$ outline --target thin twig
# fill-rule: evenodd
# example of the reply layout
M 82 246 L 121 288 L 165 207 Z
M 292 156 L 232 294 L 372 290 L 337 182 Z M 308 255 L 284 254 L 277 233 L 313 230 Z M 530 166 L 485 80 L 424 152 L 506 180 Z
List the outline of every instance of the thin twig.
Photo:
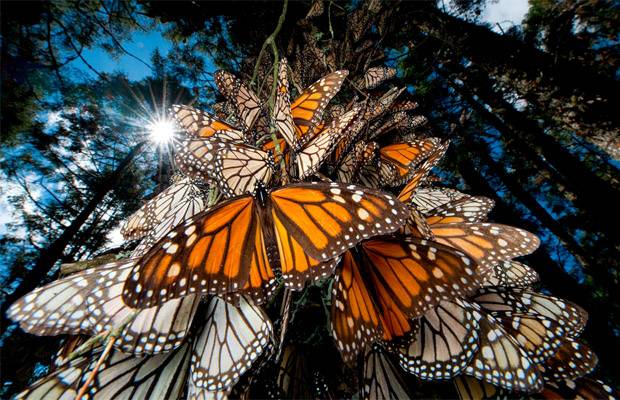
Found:
M 116 339 L 117 338 L 113 338 L 109 340 L 104 350 L 98 360 L 94 368 L 91 372 L 88 378 L 84 384 L 80 388 L 76 396 L 76 400 L 80 400 L 85 394 L 87 390 L 89 385 L 91 384 L 95 377 L 101 365 L 105 360 L 109 354 Z
M 71 353 L 69 355 L 66 360 L 68 362 L 82 355 L 95 346 L 100 343 L 103 342 L 109 338 L 114 338 L 118 337 L 124 328 L 135 319 L 138 313 L 143 310 L 135 309 L 132 313 L 125 318 L 121 323 L 110 330 L 101 332 L 99 335 L 94 336 L 89 339 L 77 349 Z
M 283 298 L 281 309 L 281 320 L 282 322 L 280 328 L 278 345 L 278 349 L 275 355 L 275 362 L 279 359 L 283 349 L 283 345 L 287 329 L 288 324 L 290 317 L 290 309 L 292 301 L 292 290 L 285 288 Z
M 277 35 L 281 29 L 283 24 L 285 20 L 288 4 L 288 0 L 284 0 L 283 5 L 282 12 L 278 20 L 277 26 L 272 34 L 268 36 L 262 46 L 256 61 L 252 77 L 250 83 L 251 87 L 255 82 L 262 59 L 266 48 L 273 43 L 275 47 L 275 39 Z
M 332 27 L 331 12 L 331 7 L 333 3 L 334 2 L 330 0 L 328 7 L 328 16 L 329 30 L 331 35 L 332 41 L 334 38 L 334 32 Z

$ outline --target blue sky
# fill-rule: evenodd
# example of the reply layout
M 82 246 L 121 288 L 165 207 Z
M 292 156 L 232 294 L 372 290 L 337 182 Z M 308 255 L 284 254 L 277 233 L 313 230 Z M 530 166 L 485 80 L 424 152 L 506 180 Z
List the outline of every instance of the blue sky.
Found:
M 124 55 L 116 60 L 103 50 L 98 48 L 84 50 L 83 56 L 97 71 L 111 73 L 117 71 L 125 72 L 130 80 L 139 80 L 151 74 L 151 69 L 143 63 L 128 55 Z M 514 25 L 520 25 L 529 7 L 528 0 L 500 0 L 496 2 L 488 2 L 481 19 L 493 25 L 492 30 L 500 32 L 498 25 L 505 30 Z M 132 40 L 121 43 L 127 51 L 149 64 L 153 50 L 158 49 L 164 57 L 172 47 L 170 42 L 164 38 L 161 28 L 148 32 L 134 34 Z M 90 76 L 94 77 L 94 73 L 78 58 L 72 65 Z
M 143 63 L 128 55 L 122 55 L 119 59 L 115 59 L 102 49 L 97 47 L 92 49 L 88 49 L 83 53 L 84 57 L 97 71 L 102 72 L 111 73 L 117 71 L 125 72 L 130 80 L 139 80 L 151 74 L 151 69 Z M 170 42 L 164 38 L 160 29 L 147 32 L 142 33 L 138 32 L 134 34 L 131 40 L 122 43 L 123 47 L 129 52 L 150 65 L 150 59 L 154 50 L 157 48 L 164 57 L 172 47 Z M 75 67 L 89 75 L 94 77 L 94 74 L 81 60 L 77 59 L 71 65 Z

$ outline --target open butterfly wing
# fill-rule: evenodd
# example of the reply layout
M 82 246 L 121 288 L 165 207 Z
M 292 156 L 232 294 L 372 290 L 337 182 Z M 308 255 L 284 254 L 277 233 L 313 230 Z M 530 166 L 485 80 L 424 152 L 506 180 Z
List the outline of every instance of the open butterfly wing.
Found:
M 445 245 L 459 250 L 469 255 L 480 265 L 480 273 L 486 278 L 492 274 L 493 266 L 503 261 L 508 261 L 514 258 L 530 254 L 538 248 L 540 241 L 536 235 L 521 229 L 505 225 L 490 223 L 457 223 L 453 224 L 431 224 L 431 229 L 436 241 Z
M 209 303 L 205 325 L 198 337 L 193 347 L 191 360 L 190 375 L 192 382 L 197 388 L 206 389 L 210 391 L 219 391 L 231 388 L 251 365 L 254 360 L 265 350 L 271 338 L 272 328 L 271 323 L 265 313 L 257 306 L 241 297 L 237 307 L 217 297 L 212 297 Z
M 264 243 L 264 239 L 257 240 L 256 235 L 263 235 L 253 196 L 243 196 L 223 203 L 206 212 L 202 212 L 183 224 L 178 226 L 153 246 L 152 250 L 138 261 L 124 287 L 123 299 L 131 307 L 144 308 L 159 304 L 169 299 L 196 293 L 223 294 L 238 291 L 246 286 L 252 260 L 266 260 L 266 248 L 256 248 L 257 243 Z
M 379 292 L 379 297 L 386 296 L 385 300 L 395 301 L 401 310 L 411 318 L 419 317 L 443 301 L 465 296 L 472 293 L 481 286 L 481 279 L 475 272 L 475 262 L 463 253 L 442 245 L 411 237 L 403 238 L 384 237 L 363 242 L 362 246 L 365 257 L 369 265 L 369 277 L 374 288 Z
M 434 309 L 428 311 L 416 321 L 419 327 L 407 345 L 398 349 L 398 354 L 401 366 L 422 379 L 428 380 L 447 379 L 460 374 L 467 366 L 478 349 L 479 339 L 479 322 L 481 314 L 464 301 L 456 299 L 452 301 L 443 301 Z
M 407 207 L 396 200 L 393 196 L 351 185 L 347 186 L 335 184 L 319 183 L 297 184 L 274 190 L 271 194 L 272 215 L 278 240 L 282 240 L 283 229 L 294 238 L 309 256 L 319 261 L 326 261 L 334 258 L 364 239 L 369 237 L 393 232 L 403 225 L 408 215 Z
M 186 133 L 189 138 L 203 138 L 216 137 L 221 139 L 225 139 L 239 141 L 243 141 L 246 139 L 244 133 L 236 129 L 228 123 L 222 121 L 206 112 L 198 110 L 192 107 L 183 105 L 173 105 L 172 108 L 174 117 L 181 127 Z

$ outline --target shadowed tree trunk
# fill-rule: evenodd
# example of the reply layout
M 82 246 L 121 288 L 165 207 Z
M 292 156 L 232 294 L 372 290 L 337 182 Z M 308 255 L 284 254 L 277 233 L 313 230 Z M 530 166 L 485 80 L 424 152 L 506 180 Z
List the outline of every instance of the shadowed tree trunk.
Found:
M 584 337 L 592 347 L 600 359 L 599 374 L 613 380 L 620 374 L 620 364 L 616 361 L 620 355 L 620 341 L 614 333 L 614 305 L 597 294 L 597 285 L 601 281 L 595 281 L 594 285 L 590 286 L 579 283 L 565 271 L 550 256 L 547 249 L 543 247 L 525 258 L 526 263 L 532 265 L 540 275 L 542 285 L 549 288 L 553 295 L 575 302 L 588 311 L 589 315 L 588 326 L 584 333 Z M 456 147 L 459 172 L 472 188 L 472 192 L 492 198 L 496 201 L 493 213 L 497 221 L 521 227 L 534 232 L 539 228 L 515 212 L 515 205 L 507 202 L 502 198 L 498 196 L 496 191 L 489 183 L 488 178 L 481 173 L 479 167 L 474 162 L 476 154 L 469 152 L 461 146 Z
M 25 273 L 19 285 L 15 290 L 4 298 L 1 311 L 2 315 L 3 326 L 7 327 L 9 322 L 6 318 L 6 311 L 12 303 L 38 286 L 44 281 L 47 275 L 57 261 L 61 259 L 65 250 L 97 207 L 109 192 L 113 190 L 123 177 L 126 169 L 140 152 L 146 144 L 146 142 L 140 142 L 131 149 L 130 151 L 112 172 L 100 182 L 89 201 L 80 212 L 55 240 L 48 246 L 40 251 L 40 255 L 30 270 Z

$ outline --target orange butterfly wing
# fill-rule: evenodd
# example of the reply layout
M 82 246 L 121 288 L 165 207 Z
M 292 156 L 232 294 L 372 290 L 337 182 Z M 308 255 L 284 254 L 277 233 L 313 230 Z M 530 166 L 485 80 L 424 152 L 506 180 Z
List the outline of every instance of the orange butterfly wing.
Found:
M 324 111 L 329 102 L 339 90 L 345 78 L 349 72 L 345 70 L 340 70 L 332 73 L 322 78 L 307 88 L 291 105 L 291 112 L 295 126 L 298 147 L 302 145 L 311 138 L 316 129 L 316 125 L 320 122 Z
M 284 285 L 290 288 L 299 290 L 303 288 L 306 282 L 313 281 L 332 275 L 339 261 L 338 256 L 329 261 L 320 261 L 306 254 L 303 247 L 299 243 L 286 229 L 279 219 L 274 221 L 277 245 L 280 258 L 280 266 Z
M 261 229 L 254 198 L 250 196 L 244 196 L 223 203 L 206 212 L 200 213 L 185 223 L 177 226 L 166 236 L 156 243 L 150 251 L 137 262 L 125 284 L 123 298 L 128 306 L 136 308 L 151 307 L 172 298 L 180 297 L 193 293 L 225 294 L 245 288 L 251 270 L 265 270 L 268 263 Z M 255 282 L 250 282 L 250 287 L 255 287 Z
M 440 143 L 438 138 L 429 138 L 407 143 L 401 143 L 385 146 L 380 149 L 380 153 L 381 161 L 392 165 L 396 168 L 397 176 L 393 177 L 393 181 L 389 184 L 400 185 L 410 174 L 411 168 L 422 159 L 428 156 L 431 151 Z
M 426 160 L 416 169 L 407 185 L 402 190 L 398 197 L 403 202 L 407 203 L 411 202 L 420 183 L 426 178 L 428 174 L 444 155 L 447 150 L 449 143 L 446 141 L 436 146 L 431 152 Z
M 456 201 L 447 203 L 425 213 L 430 216 L 427 219 L 428 224 L 441 224 L 467 222 L 482 222 L 486 220 L 488 214 L 494 206 L 494 201 L 485 197 L 464 195 L 464 197 Z
M 222 121 L 208 113 L 199 110 L 189 106 L 181 105 L 173 105 L 172 108 L 174 117 L 190 138 L 205 138 L 215 136 L 226 139 L 233 140 L 244 140 L 245 138 L 243 133 L 227 123 Z
M 379 310 L 374 302 L 373 297 L 362 276 L 357 261 L 350 250 L 343 254 L 342 267 L 334 282 L 332 295 L 331 318 L 331 328 L 337 345 L 346 363 L 352 361 L 356 354 L 364 350 L 366 346 L 382 338 L 382 322 Z
M 285 231 L 301 246 L 307 255 L 319 261 L 327 261 L 341 254 L 362 240 L 369 237 L 393 232 L 403 225 L 408 215 L 407 207 L 396 200 L 393 196 L 351 185 L 345 185 L 312 182 L 312 184 L 294 184 L 271 192 L 272 217 L 276 228 L 276 237 Z M 282 242 L 283 238 L 279 237 L 278 242 Z M 281 255 L 285 249 L 280 248 Z
M 362 242 L 362 248 L 369 267 L 369 276 L 381 302 L 388 305 L 393 302 L 410 318 L 419 317 L 442 301 L 464 296 L 472 293 L 481 286 L 482 281 L 475 271 L 475 262 L 463 253 L 437 243 L 411 237 L 403 238 L 385 237 Z
M 480 272 L 484 275 L 492 274 L 492 267 L 498 263 L 531 253 L 538 248 L 540 241 L 536 235 L 521 229 L 505 225 L 488 223 L 458 223 L 454 224 L 431 224 L 431 229 L 436 241 L 450 247 L 460 250 L 474 259 L 482 268 Z

